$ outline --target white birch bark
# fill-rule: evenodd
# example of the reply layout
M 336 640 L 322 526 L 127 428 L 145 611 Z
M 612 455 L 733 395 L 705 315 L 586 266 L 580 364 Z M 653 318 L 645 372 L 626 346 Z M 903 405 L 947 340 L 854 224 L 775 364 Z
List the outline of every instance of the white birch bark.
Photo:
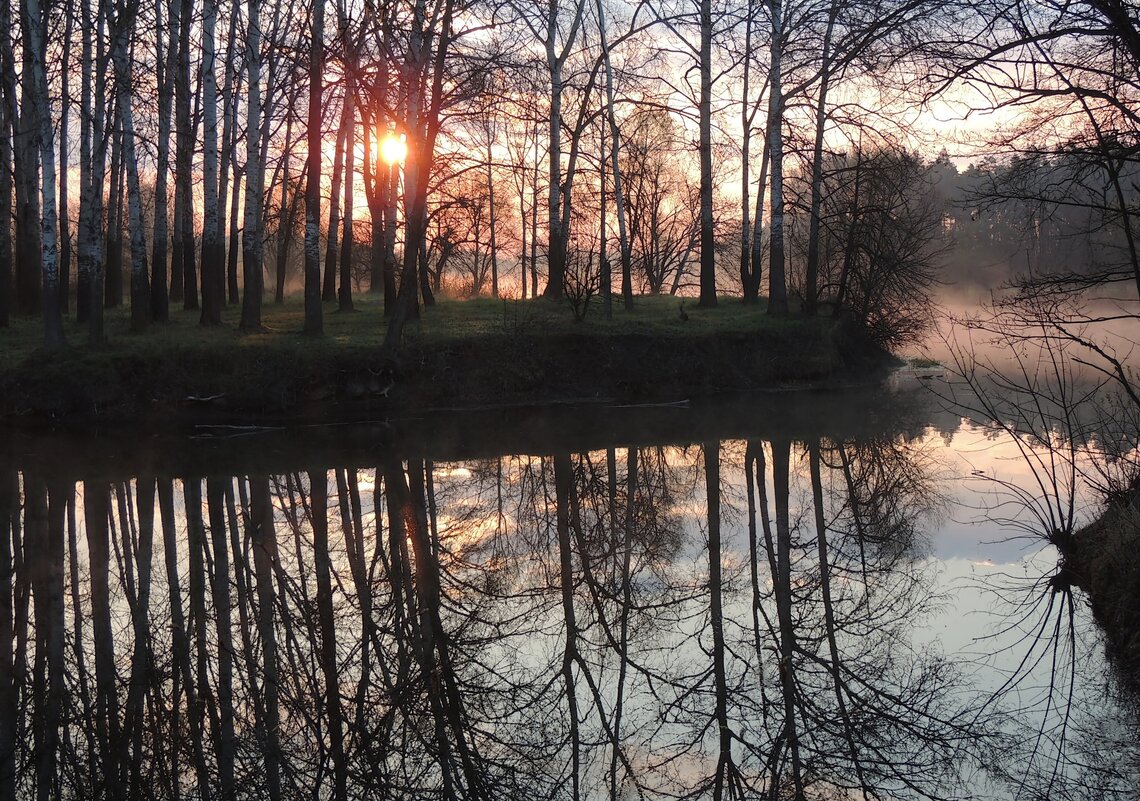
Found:
M 37 123 L 41 164 L 41 178 L 42 222 L 41 226 L 42 268 L 42 296 L 45 348 L 52 349 L 60 348 L 66 345 L 59 301 L 58 246 L 56 193 L 57 179 L 54 128 L 50 113 L 50 96 L 46 72 L 43 9 L 39 0 L 23 0 L 22 9 L 26 45 L 29 51 L 33 94 L 36 100 L 38 118 Z
M 123 163 L 126 171 L 129 221 L 131 236 L 131 329 L 136 332 L 145 330 L 150 322 L 150 292 L 139 171 L 136 157 L 132 97 L 131 65 L 129 61 L 127 43 L 132 31 L 138 6 L 137 2 L 120 10 L 114 24 L 114 41 L 112 47 L 112 56 L 115 67 L 117 106 L 122 137 Z
M 224 302 L 225 284 L 224 250 L 222 246 L 219 202 L 218 127 L 215 32 L 217 19 L 217 5 L 215 0 L 204 0 L 203 8 L 201 84 L 203 116 L 203 225 L 201 271 L 202 308 L 200 321 L 201 325 L 219 325 L 221 321 L 221 308 Z

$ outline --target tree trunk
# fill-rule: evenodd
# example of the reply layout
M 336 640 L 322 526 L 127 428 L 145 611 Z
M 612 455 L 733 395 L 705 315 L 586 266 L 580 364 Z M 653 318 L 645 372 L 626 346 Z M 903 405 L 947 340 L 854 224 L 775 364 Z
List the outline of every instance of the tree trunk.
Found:
M 520 299 L 526 300 L 527 296 L 527 272 L 528 230 L 525 199 L 526 175 L 524 170 L 520 183 L 519 200 L 521 243 L 519 256 L 520 270 Z
M 31 62 L 30 74 L 34 90 L 41 173 L 42 222 L 40 243 L 42 247 L 42 307 L 45 349 L 61 348 L 65 343 L 59 298 L 58 241 L 56 194 L 57 180 L 54 141 L 54 128 L 50 113 L 50 99 L 47 75 L 45 31 L 48 25 L 38 0 L 25 0 L 23 7 L 23 29 L 27 51 Z M 51 633 L 49 637 L 58 636 L 62 644 L 62 633 Z
M 10 112 L 10 101 L 7 95 L 6 81 L 0 81 L 0 219 L 5 223 L 0 225 L 0 328 L 7 328 L 10 323 L 12 284 L 12 250 L 11 223 L 13 211 L 12 132 L 12 116 Z M 9 16 L 9 0 L 3 0 L 4 5 L 0 12 L 0 29 L 7 31 Z M 4 58 L 0 55 L 0 69 L 5 69 Z
M 486 172 L 489 202 L 489 222 L 490 252 L 492 271 L 492 295 L 495 300 L 499 298 L 498 278 L 499 274 L 496 228 L 497 221 L 496 216 L 494 184 L 492 169 L 492 141 L 489 136 L 488 143 Z
M 384 288 L 384 314 L 389 317 L 395 309 L 397 296 L 395 244 L 397 227 L 397 202 L 399 179 L 397 165 L 389 165 L 386 170 L 385 181 L 384 244 L 384 266 L 383 270 Z
M 255 581 L 258 604 L 258 629 L 262 645 L 264 693 L 264 741 L 262 745 L 269 801 L 281 801 L 281 792 L 279 730 L 280 726 L 278 658 L 274 608 L 275 604 L 275 591 L 273 582 L 274 566 L 277 560 L 277 544 L 268 477 L 251 477 L 251 510 Z
M 219 208 L 219 169 L 215 30 L 217 19 L 217 0 L 203 0 L 201 87 L 203 118 L 203 225 L 201 265 L 202 309 L 199 324 L 206 326 L 221 325 L 221 310 L 225 302 L 226 280 L 221 218 L 223 210 Z
M 811 182 L 810 213 L 803 310 L 806 315 L 813 316 L 817 309 L 820 248 L 820 215 L 822 202 L 824 130 L 827 118 L 826 104 L 831 75 L 831 42 L 839 5 L 838 0 L 834 0 L 830 8 L 822 48 L 822 62 L 816 110 Z
M 13 126 L 15 213 L 15 278 L 16 312 L 22 315 L 33 315 L 41 312 L 40 298 L 43 248 L 40 237 L 40 196 L 37 182 L 40 154 L 37 145 L 39 123 L 36 111 L 39 107 L 32 75 L 32 49 L 24 46 L 19 86 L 20 95 L 19 112 L 15 108 L 17 93 L 17 71 L 8 31 L 18 25 L 23 26 L 27 7 L 23 4 L 20 19 L 8 19 L 0 43 L 4 56 L 3 79 Z M 27 42 L 27 30 L 23 36 Z
M 228 296 L 227 301 L 229 305 L 237 305 L 239 301 L 239 288 L 237 272 L 238 238 L 236 232 L 239 182 L 238 177 L 238 166 L 236 161 L 235 130 L 237 126 L 237 100 L 238 68 L 235 53 L 238 43 L 237 23 L 240 17 L 240 0 L 232 0 L 228 31 L 226 40 L 225 77 L 223 87 L 223 126 L 218 198 L 220 203 L 225 203 L 229 192 L 229 220 L 228 231 L 224 215 L 220 222 L 219 240 L 224 243 Z M 232 190 L 229 183 L 232 172 L 233 176 Z
M 353 207 L 354 193 L 355 115 L 355 85 L 349 76 L 345 99 L 346 129 L 346 145 L 344 159 L 343 233 L 341 239 L 340 268 L 340 277 L 338 297 L 338 311 L 349 312 L 353 311 L 352 290 L 352 270 L 353 248 L 355 243 L 354 228 L 354 212 Z M 332 271 L 331 265 L 327 270 Z
M 573 555 L 571 545 L 571 506 L 573 502 L 573 466 L 568 455 L 556 454 L 554 460 L 556 495 L 556 525 L 559 547 L 560 569 L 559 573 L 565 632 L 565 642 L 561 668 L 568 705 L 568 722 L 571 747 L 571 777 L 572 799 L 581 798 L 579 788 L 581 773 L 581 739 L 579 733 L 580 716 L 578 708 L 574 665 L 578 658 L 577 646 L 579 633 L 575 615 Z
M 245 212 L 242 239 L 244 288 L 240 329 L 247 332 L 259 331 L 262 327 L 261 314 L 263 284 L 262 267 L 262 213 L 263 175 L 260 160 L 260 125 L 261 109 L 260 86 L 260 0 L 247 0 L 246 64 L 247 68 L 246 159 L 245 164 Z
M 784 704 L 783 738 L 790 753 L 796 801 L 803 801 L 804 795 L 796 718 L 797 711 L 794 663 L 797 649 L 792 617 L 791 548 L 791 533 L 789 509 L 790 440 L 772 442 L 773 481 L 776 521 L 776 557 L 777 575 L 773 578 L 780 632 L 780 675 Z
M 205 754 L 204 740 L 209 720 L 208 708 L 212 700 L 209 669 L 209 644 L 207 638 L 208 624 L 206 610 L 207 583 L 205 562 L 206 536 L 203 515 L 203 503 L 201 478 L 189 477 L 183 479 L 184 506 L 186 513 L 186 545 L 188 554 L 187 565 L 189 584 L 189 620 L 188 633 L 194 638 L 194 680 L 197 688 L 195 703 L 188 705 L 190 727 L 196 742 L 195 749 L 201 748 Z M 186 669 L 190 669 L 188 653 Z
M 135 150 L 131 79 L 127 40 L 134 27 L 137 3 L 120 11 L 116 24 L 115 40 L 112 45 L 116 76 L 117 102 L 122 143 L 122 165 L 126 172 L 131 240 L 131 330 L 136 333 L 144 331 L 151 323 L 150 291 L 140 182 Z
M 65 16 L 64 37 L 62 53 L 62 67 L 60 71 L 61 105 L 59 127 L 59 170 L 58 209 L 60 251 L 59 260 L 59 301 L 62 314 L 67 315 L 70 309 L 70 295 L 72 248 L 69 208 L 69 160 L 68 156 L 70 111 L 73 101 L 70 93 L 71 53 L 75 14 L 72 0 L 66 0 L 63 12 Z M 3 220 L 9 220 L 10 216 L 3 216 Z
M 530 229 L 531 235 L 530 239 L 531 245 L 530 258 L 532 298 L 538 298 L 537 242 L 538 226 L 539 192 L 538 178 L 539 174 L 539 163 L 536 156 L 533 167 L 532 180 L 532 196 Z
M 162 323 L 169 321 L 169 281 L 168 277 L 169 223 L 168 177 L 173 98 L 171 82 L 177 68 L 180 16 L 176 7 L 177 0 L 168 3 L 167 23 L 168 29 L 165 43 L 160 26 L 156 41 L 158 121 L 157 164 L 156 168 L 152 254 L 151 309 L 154 321 Z
M 143 792 L 142 772 L 149 757 L 144 752 L 144 703 L 153 667 L 151 641 L 150 600 L 153 560 L 155 480 L 153 476 L 140 476 L 137 480 L 137 533 L 136 566 L 137 586 L 132 613 L 134 644 L 126 710 L 126 732 L 130 735 L 132 750 L 129 765 L 131 781 L 130 785 L 135 793 Z
M 366 107 L 362 112 L 362 119 L 364 140 L 362 174 L 370 221 L 369 276 L 368 293 L 375 294 L 380 291 L 383 279 L 384 246 L 383 225 L 383 211 L 381 177 L 379 166 L 382 162 L 379 158 L 373 159 L 373 144 L 379 147 L 378 114 L 370 116 Z
M 721 561 L 720 500 L 720 442 L 707 442 L 703 447 L 705 466 L 709 564 L 710 620 L 713 643 L 712 653 L 715 702 L 715 715 L 718 733 L 718 759 L 713 784 L 713 800 L 719 801 L 723 798 L 726 780 L 730 780 L 733 770 L 731 747 L 732 735 L 728 725 L 728 688 L 725 661 L 722 566 Z
M 66 506 L 65 487 L 55 484 L 48 486 L 41 477 L 25 475 L 26 516 L 29 562 L 34 601 L 36 638 L 36 687 L 32 690 L 36 722 L 34 727 L 35 795 L 38 801 L 47 801 L 60 795 L 57 772 L 60 756 L 60 731 L 66 697 L 64 651 L 64 606 L 63 597 L 65 546 L 64 526 Z M 39 14 L 38 0 L 28 0 L 24 8 L 30 7 L 34 17 Z
M 341 680 L 337 662 L 337 635 L 334 614 L 328 534 L 328 516 L 327 473 L 323 470 L 311 470 L 309 473 L 318 612 L 320 632 L 320 660 L 324 683 L 325 705 L 328 716 L 328 735 L 334 774 L 333 801 L 345 801 L 347 797 L 347 767 L 343 746 L 344 730 L 343 713 L 339 689 Z
M 750 1 L 746 7 L 746 25 L 743 61 L 741 115 L 741 232 L 740 277 L 744 303 L 754 302 L 756 298 L 750 298 L 748 289 L 753 270 L 752 259 L 752 234 L 750 218 L 750 155 L 752 116 L 749 112 L 749 97 L 751 77 L 752 51 L 752 34 L 754 14 L 753 5 Z M 757 193 L 763 195 L 762 181 Z
M 85 481 L 84 486 L 84 502 L 89 559 L 91 611 L 94 643 L 97 710 L 96 723 L 103 778 L 109 799 L 124 799 L 125 794 L 120 782 L 121 765 L 119 755 L 119 747 L 121 739 L 118 699 L 118 683 L 111 612 L 109 576 L 110 551 L 108 522 L 110 514 L 109 486 L 105 482 Z
M 564 36 L 561 53 L 557 51 L 557 40 L 560 29 L 558 13 L 558 0 L 551 0 L 547 17 L 546 37 L 544 41 L 547 65 L 550 73 L 550 113 L 548 133 L 548 280 L 543 295 L 551 299 L 560 299 L 564 293 L 570 214 L 570 186 L 574 175 L 573 154 L 563 183 L 561 159 L 562 96 L 564 87 L 562 70 L 571 51 L 584 16 L 585 0 L 576 0 L 574 18 Z
M 619 245 L 622 273 L 622 292 L 624 307 L 627 311 L 633 310 L 632 262 L 630 241 L 628 231 L 622 176 L 620 165 L 620 130 L 616 121 L 613 81 L 613 73 L 603 4 L 602 0 L 597 0 L 597 10 L 599 21 L 599 31 L 606 76 L 606 116 L 608 120 L 610 132 L 610 160 L 614 178 L 614 187 L 615 209 L 618 223 Z
M 861 216 L 860 207 L 860 200 L 862 180 L 862 162 L 863 154 L 858 148 L 855 155 L 856 160 L 854 186 L 849 223 L 845 238 L 844 257 L 840 273 L 833 314 L 837 317 L 842 313 L 843 306 L 846 300 L 847 290 L 852 268 L 858 251 L 859 242 L 858 233 Z
M 551 13 L 548 31 L 548 62 L 550 67 L 551 95 L 548 154 L 548 269 L 547 284 L 542 296 L 552 299 L 559 299 L 563 296 L 566 264 L 566 232 L 562 229 L 561 113 L 562 91 L 561 60 L 554 56 L 554 38 L 556 34 L 557 16 Z
M 699 110 L 700 214 L 700 283 L 699 306 L 709 308 L 717 306 L 716 288 L 715 239 L 713 212 L 712 140 L 711 108 L 712 100 L 712 0 L 700 0 L 700 87 Z
M 232 673 L 233 651 L 231 612 L 229 550 L 225 512 L 225 490 L 229 480 L 207 478 L 207 498 L 213 558 L 212 595 L 217 637 L 217 687 L 219 726 L 216 747 L 218 778 L 218 798 L 222 801 L 232 801 L 236 798 L 235 777 L 235 725 L 234 706 L 227 701 L 233 697 L 233 678 Z
M 83 70 L 84 92 L 82 101 L 93 113 L 83 115 L 83 123 L 89 126 L 87 134 L 81 137 L 90 157 L 81 159 L 87 168 L 87 178 L 81 181 L 81 196 L 79 216 L 79 285 L 77 293 L 77 320 L 80 315 L 88 322 L 89 340 L 95 344 L 104 340 L 103 293 L 104 289 L 103 238 L 103 190 L 107 152 L 105 130 L 106 98 L 106 59 L 100 56 L 96 62 L 93 53 L 93 41 L 102 41 L 104 26 L 104 4 L 100 3 L 95 18 L 91 17 L 91 0 L 83 0 L 84 18 L 84 65 Z M 94 99 L 91 98 L 91 83 L 94 88 Z
M 442 18 L 438 20 L 440 34 L 437 41 L 428 28 L 426 0 L 415 0 L 408 49 L 404 64 L 407 74 L 420 77 L 408 79 L 409 90 L 405 102 L 405 122 L 407 149 L 404 170 L 404 203 L 405 237 L 401 279 L 394 310 L 390 316 L 383 347 L 385 361 L 394 361 L 402 339 L 403 330 L 407 320 L 419 315 L 417 276 L 420 252 L 426 247 L 427 195 L 435 142 L 440 120 L 444 61 L 450 40 L 453 5 L 449 0 L 445 3 Z
M 836 625 L 831 592 L 831 573 L 828 554 L 827 531 L 823 506 L 824 502 L 820 468 L 821 460 L 819 439 L 809 442 L 809 468 L 816 528 L 821 590 L 824 609 L 824 619 L 830 659 L 829 665 L 836 702 L 848 749 L 848 753 L 865 797 L 871 795 L 855 743 L 852 720 L 848 712 L 841 674 L 842 670 L 836 635 Z
M 175 695 L 172 701 L 172 708 L 177 719 L 182 708 L 178 687 L 180 678 L 186 694 L 186 708 L 191 711 L 189 718 L 192 753 L 199 787 L 206 788 L 209 784 L 202 733 L 197 716 L 192 711 L 199 709 L 199 697 L 191 667 L 189 637 L 181 593 L 181 583 L 179 575 L 179 557 L 173 491 L 173 483 L 169 478 L 158 482 L 159 509 L 163 532 L 163 543 L 171 616 L 173 670 L 175 675 Z M 177 767 L 178 751 L 177 740 L 173 743 L 173 758 Z
M 778 315 L 788 313 L 785 270 L 783 171 L 783 112 L 782 75 L 783 37 L 782 0 L 769 0 L 769 10 L 772 27 L 770 53 L 769 94 L 769 105 L 767 123 L 767 136 L 771 175 L 770 202 L 771 206 L 768 313 Z
M 0 798 L 17 799 L 17 749 L 19 745 L 18 703 L 20 691 L 13 650 L 15 633 L 16 554 L 20 548 L 19 512 L 20 506 L 18 475 L 15 470 L 0 470 Z
M 759 299 L 759 290 L 762 283 L 764 205 L 765 191 L 768 179 L 770 162 L 768 142 L 766 138 L 762 150 L 761 167 L 755 204 L 755 212 L 752 229 L 750 269 L 744 289 L 745 301 L 756 303 Z
M 605 123 L 603 122 L 601 129 L 598 165 L 599 163 L 600 208 L 599 221 L 600 225 L 599 238 L 599 257 L 603 311 L 603 317 L 607 320 L 612 320 L 612 269 L 607 253 L 606 190 L 606 145 Z
M 284 304 L 285 287 L 287 275 L 288 257 L 292 240 L 293 229 L 291 181 L 292 130 L 293 118 L 290 114 L 286 121 L 284 146 L 280 164 L 281 178 L 278 211 L 277 249 L 276 253 L 274 305 Z M 270 187 L 270 200 L 272 200 L 272 181 Z
M 344 95 L 340 122 L 338 127 L 336 144 L 334 150 L 333 170 L 331 180 L 330 203 L 326 235 L 326 253 L 322 291 L 322 300 L 330 302 L 336 300 L 336 291 L 338 240 L 341 224 L 340 214 L 341 204 L 341 185 L 343 177 L 346 149 L 348 120 L 351 113 L 349 92 L 347 86 Z
M 427 249 L 426 247 L 420 249 L 419 256 L 419 277 L 420 293 L 425 307 L 430 307 L 435 305 L 435 299 L 430 276 Z
M 171 295 L 171 301 L 182 301 L 184 310 L 197 309 L 198 305 L 195 269 L 192 185 L 192 159 L 194 143 L 193 123 L 191 115 L 190 57 L 190 35 L 195 16 L 193 0 L 181 0 L 180 9 L 179 48 L 175 86 L 176 147 L 175 164 L 175 227 Z
M 239 256 L 242 250 L 239 234 L 239 196 L 243 171 L 234 166 L 232 186 L 230 190 L 230 202 L 228 236 L 228 244 L 226 250 L 228 294 L 228 302 L 232 305 L 238 304 L 241 300 L 238 278 L 238 272 Z
M 321 196 L 320 183 L 321 171 L 323 70 L 324 66 L 323 42 L 324 32 L 324 0 L 314 0 L 312 7 L 312 25 L 309 67 L 309 92 L 307 133 L 308 157 L 307 169 L 304 286 L 305 312 L 303 333 L 310 336 L 320 336 L 323 332 L 323 312 L 321 300 L 320 273 L 320 204 Z
M 119 308 L 123 302 L 123 220 L 122 216 L 123 204 L 124 171 L 123 167 L 121 123 L 117 108 L 118 98 L 112 86 L 112 108 L 115 112 L 110 122 L 111 158 L 107 223 L 104 294 L 103 300 L 104 308 Z M 113 22 L 109 17 L 108 24 L 111 35 L 114 36 Z

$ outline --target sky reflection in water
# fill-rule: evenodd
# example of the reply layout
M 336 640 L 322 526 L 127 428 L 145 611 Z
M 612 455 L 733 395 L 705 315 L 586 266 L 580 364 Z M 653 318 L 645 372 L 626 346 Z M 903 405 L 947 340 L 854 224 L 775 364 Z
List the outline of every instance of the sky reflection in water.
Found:
M 17 558 L 6 585 L 3 636 L 15 637 L 15 661 L 4 666 L 0 710 L 18 786 L 29 797 L 44 785 L 63 798 L 136 792 L 167 799 L 204 785 L 220 796 L 306 798 L 314 787 L 349 797 L 795 797 L 1133 798 L 1135 750 L 1118 753 L 1136 719 L 1117 705 L 1097 631 L 1078 596 L 1073 617 L 1043 583 L 1057 562 L 1051 548 L 993 520 L 991 486 L 979 474 L 1020 482 L 1028 478 L 1009 443 L 946 413 L 929 413 L 927 422 L 852 434 L 629 446 L 435 462 L 390 451 L 346 470 L 322 453 L 313 472 L 282 463 L 282 474 L 168 478 L 64 481 L 36 470 L 6 473 L 9 489 L 18 479 L 23 511 L 4 498 Z M 719 487 L 719 510 L 706 488 Z

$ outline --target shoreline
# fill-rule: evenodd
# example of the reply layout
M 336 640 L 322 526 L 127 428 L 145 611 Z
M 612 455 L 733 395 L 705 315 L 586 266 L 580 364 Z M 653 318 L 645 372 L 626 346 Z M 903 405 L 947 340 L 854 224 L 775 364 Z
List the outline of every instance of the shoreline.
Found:
M 264 421 L 253 425 L 229 422 L 153 426 L 98 422 L 72 426 L 28 425 L 21 421 L 0 421 L 0 467 L 35 471 L 75 480 L 95 476 L 121 479 L 142 474 L 178 476 L 283 472 L 320 467 L 373 467 L 386 453 L 438 461 L 494 458 L 508 453 L 542 455 L 630 446 L 682 445 L 727 440 L 807 439 L 816 436 L 843 438 L 904 431 L 917 436 L 936 419 L 936 412 L 920 395 L 884 392 L 879 384 L 847 387 L 842 395 L 830 390 L 795 389 L 728 394 L 671 403 L 649 404 L 553 404 L 454 411 L 433 410 L 405 416 L 336 408 L 337 416 L 313 423 L 297 420 Z
M 1065 590 L 1069 584 L 1084 591 L 1095 620 L 1105 635 L 1107 653 L 1122 682 L 1140 697 L 1140 636 L 1135 617 L 1140 599 L 1140 560 L 1137 549 L 1140 544 L 1140 485 L 1134 485 L 1111 498 L 1102 513 L 1067 540 L 1055 543 L 1062 555 L 1061 567 L 1053 580 L 1054 591 Z
M 417 333 L 407 337 L 394 370 L 381 363 L 380 349 L 371 343 L 307 341 L 297 336 L 239 344 L 200 342 L 146 349 L 81 347 L 52 353 L 36 352 L 19 364 L 0 370 L 0 416 L 7 424 L 60 425 L 173 423 L 183 425 L 254 421 L 265 423 L 329 421 L 347 416 L 493 409 L 564 404 L 641 404 L 668 403 L 729 393 L 802 388 L 821 389 L 875 383 L 898 363 L 849 324 L 825 318 L 786 318 L 777 325 L 756 330 L 617 332 L 596 329 L 483 332 L 427 337 Z

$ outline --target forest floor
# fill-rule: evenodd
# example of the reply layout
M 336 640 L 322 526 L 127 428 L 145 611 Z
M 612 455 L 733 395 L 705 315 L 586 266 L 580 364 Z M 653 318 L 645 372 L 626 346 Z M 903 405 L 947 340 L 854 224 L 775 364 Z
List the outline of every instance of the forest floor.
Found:
M 41 350 L 42 326 L 37 318 L 14 319 L 10 329 L 0 329 L 0 416 L 79 417 L 132 416 L 176 404 L 195 407 L 190 416 L 213 414 L 319 416 L 332 404 L 397 405 L 404 408 L 474 408 L 499 405 L 599 400 L 662 401 L 712 393 L 848 380 L 889 364 L 889 357 L 831 318 L 768 317 L 764 304 L 750 305 L 725 297 L 715 309 L 699 309 L 692 300 L 672 297 L 636 297 L 633 311 L 625 311 L 616 297 L 611 321 L 604 319 L 600 301 L 594 299 L 583 321 L 575 321 L 568 303 L 485 299 L 440 301 L 407 326 L 394 383 L 379 359 L 386 326 L 379 300 L 364 295 L 351 313 L 338 313 L 334 304 L 325 304 L 323 337 L 302 335 L 303 306 L 300 298 L 263 306 L 264 333 L 246 334 L 237 331 L 238 306 L 227 307 L 221 328 L 200 327 L 197 311 L 172 310 L 171 321 L 140 334 L 131 334 L 126 309 L 107 310 L 105 344 L 90 345 L 84 326 L 65 321 L 69 347 L 53 353 Z
M 434 306 L 422 310 L 420 319 L 410 322 L 405 337 L 427 341 L 507 333 L 554 334 L 664 334 L 673 335 L 745 332 L 760 328 L 779 329 L 788 326 L 788 320 L 770 317 L 765 313 L 766 303 L 743 305 L 738 298 L 722 298 L 714 309 L 697 308 L 694 300 L 665 296 L 637 296 L 632 311 L 625 311 L 618 296 L 615 300 L 612 320 L 604 320 L 600 300 L 594 299 L 582 321 L 574 321 L 569 305 L 541 300 L 495 300 L 488 298 L 440 301 Z M 281 346 L 306 343 L 315 350 L 348 346 L 378 349 L 384 341 L 386 322 L 382 315 L 382 301 L 374 295 L 354 298 L 354 312 L 338 313 L 335 304 L 324 303 L 324 337 L 303 336 L 304 309 L 301 297 L 291 297 L 282 305 L 267 303 L 263 308 L 264 333 L 246 334 L 237 331 L 241 305 L 229 305 L 223 313 L 223 326 L 215 328 L 199 326 L 200 311 L 171 308 L 170 322 L 153 326 L 144 335 L 131 334 L 129 311 L 124 307 L 105 310 L 106 345 L 95 349 L 90 346 L 85 325 L 75 324 L 73 314 L 64 322 L 69 345 L 76 350 L 99 351 L 107 355 L 145 354 L 185 347 L 219 348 Z M 0 370 L 9 369 L 41 355 L 43 332 L 39 317 L 14 317 L 10 329 L 0 329 Z M 689 320 L 681 320 L 681 304 Z

